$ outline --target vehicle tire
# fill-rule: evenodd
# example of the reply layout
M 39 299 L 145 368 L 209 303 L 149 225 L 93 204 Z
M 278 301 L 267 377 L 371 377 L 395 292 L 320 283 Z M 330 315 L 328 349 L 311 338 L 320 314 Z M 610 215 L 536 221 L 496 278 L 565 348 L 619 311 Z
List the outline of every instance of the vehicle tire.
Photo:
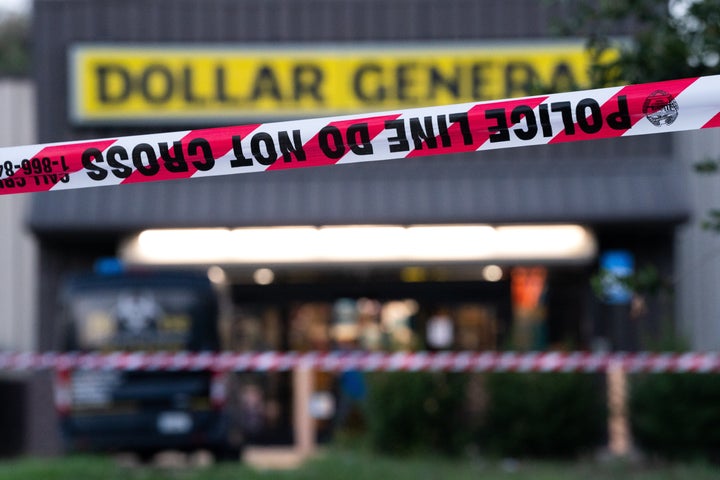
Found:
M 157 452 L 153 450 L 142 450 L 137 452 L 136 452 L 138 459 L 141 464 L 150 464 L 154 462 L 155 456 Z
M 217 463 L 232 462 L 240 462 L 242 458 L 242 449 L 236 446 L 226 445 L 227 446 L 218 447 L 211 450 L 214 458 Z

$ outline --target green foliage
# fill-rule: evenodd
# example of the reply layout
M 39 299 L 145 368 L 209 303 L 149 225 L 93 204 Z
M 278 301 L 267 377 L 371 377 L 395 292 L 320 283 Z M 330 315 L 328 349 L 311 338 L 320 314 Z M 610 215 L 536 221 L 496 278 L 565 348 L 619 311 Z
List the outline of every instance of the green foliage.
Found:
M 602 87 L 633 83 L 639 83 L 720 74 L 720 2 L 716 0 L 602 0 L 577 2 L 573 0 L 549 0 L 550 8 L 568 13 L 560 18 L 557 27 L 562 35 L 585 37 L 593 59 L 589 76 L 594 87 Z M 702 223 L 702 228 L 720 233 L 720 210 L 710 210 Z M 698 173 L 715 173 L 718 169 L 717 160 L 709 159 L 695 166 Z M 602 55 L 610 49 L 619 47 L 620 53 L 615 60 L 609 61 Z M 628 35 L 616 36 L 617 31 L 630 31 Z
M 492 453 L 505 456 L 525 456 L 560 458 L 577 456 L 582 451 L 603 445 L 607 421 L 604 389 L 597 376 L 581 373 L 496 373 L 488 376 L 487 389 L 490 401 L 480 433 L 481 447 Z
M 0 19 L 0 75 L 28 75 L 30 67 L 30 48 L 29 19 L 22 16 L 11 15 Z
M 715 159 L 707 158 L 701 162 L 697 162 L 694 166 L 695 171 L 699 173 L 705 174 L 716 173 L 719 168 L 718 162 Z
M 720 2 L 713 0 L 682 1 L 678 0 L 599 0 L 592 2 L 575 2 L 571 0 L 555 0 L 555 8 L 575 12 L 565 17 L 559 28 L 563 34 L 586 37 L 588 46 L 598 57 L 611 46 L 618 46 L 618 39 L 613 32 L 618 32 L 618 26 L 625 26 L 631 33 L 623 37 L 620 43 L 620 56 L 612 62 L 594 64 L 591 77 L 595 86 L 601 87 L 629 83 L 639 83 L 715 74 L 720 73 Z
M 634 440 L 642 450 L 658 454 L 668 459 L 720 460 L 720 380 L 720 376 L 712 374 L 669 374 L 649 374 L 631 378 L 630 415 Z
M 606 430 L 605 390 L 598 376 L 586 374 L 560 373 L 497 373 L 484 376 L 483 389 L 488 400 L 480 419 L 468 414 L 468 376 L 463 374 L 434 373 L 416 372 L 412 373 L 388 372 L 369 375 L 370 385 L 367 416 L 368 442 L 375 452 L 393 455 L 406 455 L 419 452 L 456 455 L 463 452 L 473 439 L 478 442 L 481 451 L 497 455 L 527 457 L 568 458 L 603 444 Z M 473 398 L 475 402 L 484 403 L 481 399 Z
M 663 290 L 670 290 L 671 286 L 660 274 L 657 268 L 653 265 L 647 264 L 637 269 L 633 274 L 625 276 L 619 276 L 611 272 L 604 270 L 600 271 L 590 279 L 591 288 L 598 298 L 604 299 L 605 295 L 606 285 L 610 283 L 618 283 L 625 287 L 637 295 L 646 295 L 653 296 L 659 293 Z
M 703 229 L 716 232 L 720 232 L 720 209 L 714 208 L 708 210 L 705 219 L 700 223 Z M 717 160 L 711 158 L 707 158 L 702 161 L 695 164 L 694 168 L 697 173 L 704 175 L 716 174 L 720 168 L 720 166 Z
M 663 353 L 673 352 L 680 353 L 692 351 L 691 345 L 688 339 L 683 336 L 678 334 L 676 327 L 671 316 L 661 321 L 660 327 L 652 336 L 648 336 L 642 339 L 641 350 L 650 352 Z
M 708 210 L 706 218 L 702 221 L 701 226 L 703 229 L 713 231 L 720 234 L 720 209 L 712 209 Z
M 468 441 L 471 433 L 470 426 L 464 417 L 467 377 L 461 373 L 407 372 L 377 372 L 368 376 L 369 387 L 367 422 L 369 441 L 373 449 L 384 454 L 409 454 L 415 452 L 435 452 L 443 454 L 455 455 L 461 453 Z

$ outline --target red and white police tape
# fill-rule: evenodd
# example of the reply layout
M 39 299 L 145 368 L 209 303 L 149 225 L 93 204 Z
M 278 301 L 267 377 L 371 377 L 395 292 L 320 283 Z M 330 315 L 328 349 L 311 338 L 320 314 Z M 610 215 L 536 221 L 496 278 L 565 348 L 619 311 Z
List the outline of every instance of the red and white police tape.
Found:
M 596 139 L 702 129 L 720 126 L 720 75 L 484 102 L 410 109 L 386 112 L 205 129 L 92 140 L 0 148 L 0 195 L 146 182 L 395 159 Z
M 582 372 L 586 373 L 605 372 L 610 366 L 619 367 L 630 373 L 664 373 L 668 372 L 707 373 L 720 373 L 720 353 L 714 352 L 709 353 L 689 352 L 684 353 L 614 352 L 604 353 L 582 352 L 437 352 L 365 352 L 359 351 L 337 352 L 284 352 L 269 351 L 244 353 L 224 352 L 219 353 L 163 352 L 62 353 L 0 352 L 0 371 L 65 370 L 180 371 L 205 370 L 219 372 L 253 372 L 288 371 L 298 367 L 331 372 L 354 370 L 369 372 L 376 371 L 437 371 L 460 372 Z

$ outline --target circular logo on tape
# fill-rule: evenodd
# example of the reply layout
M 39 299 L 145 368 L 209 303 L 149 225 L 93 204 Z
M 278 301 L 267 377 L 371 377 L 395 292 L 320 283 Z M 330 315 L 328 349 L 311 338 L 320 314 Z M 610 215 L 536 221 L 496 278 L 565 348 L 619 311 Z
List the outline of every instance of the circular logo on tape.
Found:
M 678 103 L 671 94 L 663 90 L 656 90 L 647 97 L 643 104 L 642 110 L 648 120 L 655 126 L 670 125 L 676 120 L 679 110 Z

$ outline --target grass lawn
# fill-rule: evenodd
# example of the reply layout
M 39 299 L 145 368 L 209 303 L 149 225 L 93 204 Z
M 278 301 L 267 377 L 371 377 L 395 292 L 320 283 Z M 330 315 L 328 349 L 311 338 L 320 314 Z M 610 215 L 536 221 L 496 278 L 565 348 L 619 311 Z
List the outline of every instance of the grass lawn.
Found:
M 112 457 L 71 456 L 66 458 L 5 460 L 0 462 L 0 480 L 245 480 L 267 479 L 298 480 L 340 479 L 345 480 L 450 480 L 459 479 L 566 480 L 627 479 L 640 480 L 685 479 L 700 480 L 720 478 L 720 467 L 698 464 L 679 464 L 656 466 L 641 466 L 618 463 L 576 462 L 569 463 L 549 462 L 517 462 L 481 460 L 453 460 L 431 457 L 415 457 L 404 459 L 377 456 L 363 451 L 329 450 L 318 458 L 308 462 L 299 469 L 287 471 L 259 471 L 242 464 L 223 464 L 199 467 L 165 468 L 149 466 L 122 466 Z

